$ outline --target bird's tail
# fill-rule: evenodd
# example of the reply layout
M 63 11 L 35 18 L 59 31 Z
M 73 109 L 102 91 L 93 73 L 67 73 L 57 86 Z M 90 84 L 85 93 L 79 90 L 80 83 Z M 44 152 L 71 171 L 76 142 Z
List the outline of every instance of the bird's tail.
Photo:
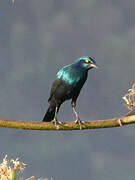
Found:
M 43 119 L 43 122 L 49 122 L 53 120 L 54 119 L 56 106 L 52 106 L 54 107 L 49 107 Z

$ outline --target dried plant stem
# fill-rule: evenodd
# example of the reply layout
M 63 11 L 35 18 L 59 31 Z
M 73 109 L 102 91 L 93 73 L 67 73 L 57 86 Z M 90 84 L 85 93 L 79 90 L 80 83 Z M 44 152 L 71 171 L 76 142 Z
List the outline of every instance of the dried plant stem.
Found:
M 14 170 L 12 173 L 12 180 L 16 180 L 17 178 L 17 170 Z
M 17 129 L 30 130 L 80 130 L 80 126 L 79 125 L 74 123 L 75 122 L 68 122 L 62 124 L 64 125 L 60 125 L 57 127 L 55 127 L 55 125 L 49 122 L 30 122 L 20 121 L 10 120 L 0 119 L 0 127 L 13 128 Z M 126 115 L 118 118 L 109 119 L 105 120 L 99 120 L 86 122 L 86 123 L 82 125 L 82 130 L 85 129 L 91 129 L 106 128 L 117 127 L 122 125 L 122 126 L 130 124 L 135 123 L 135 115 L 127 116 Z

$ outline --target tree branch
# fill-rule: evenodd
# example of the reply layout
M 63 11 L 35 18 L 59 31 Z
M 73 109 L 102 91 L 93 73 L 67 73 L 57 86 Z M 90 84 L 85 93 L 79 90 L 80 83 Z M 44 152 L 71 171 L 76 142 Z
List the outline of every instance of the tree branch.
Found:
M 60 125 L 56 127 L 53 123 L 49 122 L 32 122 L 20 121 L 10 120 L 0 119 L 0 127 L 13 128 L 17 129 L 30 130 L 80 130 L 80 126 L 79 125 L 74 123 L 75 122 L 68 122 L 62 124 L 64 125 Z M 82 130 L 89 129 L 107 128 L 118 127 L 122 125 L 122 126 L 130 124 L 135 123 L 135 115 L 130 115 L 132 116 L 126 115 L 118 118 L 103 120 L 90 121 L 85 123 L 86 124 L 82 124 Z
M 122 126 L 135 123 L 135 84 L 133 84 L 132 88 L 129 89 L 128 92 L 123 98 L 125 101 L 127 106 L 131 111 L 127 114 L 121 117 L 117 118 L 110 119 L 104 120 L 100 120 L 85 122 L 85 123 L 81 125 L 81 130 L 90 129 L 109 128 Z M 20 121 L 10 120 L 0 119 L 0 127 L 11 128 L 27 130 L 80 130 L 80 126 L 80 125 L 76 124 L 73 122 L 66 122 L 61 125 L 59 125 L 56 127 L 53 123 L 49 122 L 32 122 Z

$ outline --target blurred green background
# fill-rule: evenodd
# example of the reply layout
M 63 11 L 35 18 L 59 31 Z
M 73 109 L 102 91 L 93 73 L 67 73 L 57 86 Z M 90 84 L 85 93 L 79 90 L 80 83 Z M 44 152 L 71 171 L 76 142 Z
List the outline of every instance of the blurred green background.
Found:
M 82 0 L 19 0 L 13 5 L 10 0 L 1 0 L 0 5 L 0 118 L 30 121 L 41 121 L 48 106 L 47 100 L 49 95 L 49 90 L 57 72 L 61 67 L 70 63 L 80 56 L 87 55 L 95 58 L 101 69 L 90 71 L 88 79 L 78 99 L 77 106 L 81 119 L 86 120 L 103 119 L 110 118 L 122 115 L 127 112 L 122 97 L 135 81 L 135 1 L 131 0 Z M 80 131 L 59 132 L 35 131 L 26 131 L 11 129 L 0 128 L 0 158 L 7 154 L 9 158 L 19 157 L 27 166 L 23 177 L 28 177 L 32 176 L 53 178 L 53 180 L 80 180 L 84 179 L 101 180 L 133 180 L 135 176 L 135 128 L 133 124 L 122 128 L 118 128 Z M 62 121 L 73 121 L 75 118 L 68 100 L 60 109 L 59 118 Z

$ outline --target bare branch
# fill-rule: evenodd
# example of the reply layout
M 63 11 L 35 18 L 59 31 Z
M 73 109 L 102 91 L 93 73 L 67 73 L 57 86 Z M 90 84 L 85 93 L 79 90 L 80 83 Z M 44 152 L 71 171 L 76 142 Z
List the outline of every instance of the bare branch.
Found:
M 135 85 L 133 85 L 131 90 L 130 88 L 128 92 L 123 98 L 127 104 L 127 107 L 132 110 L 127 114 L 121 117 L 117 118 L 109 119 L 105 120 L 101 120 L 91 121 L 85 123 L 81 125 L 82 127 L 82 130 L 89 129 L 90 129 L 109 128 L 122 126 L 135 123 Z M 27 130 L 80 130 L 80 126 L 80 125 L 76 124 L 73 122 L 67 122 L 57 126 L 57 128 L 53 123 L 49 122 L 32 122 L 20 121 L 10 120 L 0 119 L 0 127 L 11 128 Z
M 76 124 L 73 122 L 68 122 L 62 124 L 64 125 L 60 125 L 56 128 L 54 124 L 50 122 L 30 122 L 20 121 L 10 120 L 0 119 L 0 127 L 13 128 L 17 129 L 30 130 L 80 130 L 80 126 Z M 85 124 L 82 124 L 82 130 L 87 129 L 92 129 L 105 128 L 118 127 L 122 125 L 122 126 L 135 123 L 135 115 L 127 116 L 128 115 L 117 118 L 105 120 L 99 120 L 86 122 Z

